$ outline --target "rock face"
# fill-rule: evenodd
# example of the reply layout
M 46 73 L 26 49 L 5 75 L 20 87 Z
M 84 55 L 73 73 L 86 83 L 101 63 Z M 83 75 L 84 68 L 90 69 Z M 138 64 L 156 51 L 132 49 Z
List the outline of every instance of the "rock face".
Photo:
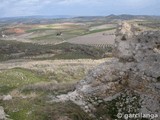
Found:
M 71 93 L 68 94 L 67 100 L 71 100 L 76 103 L 80 105 L 85 111 L 95 115 L 96 119 L 107 120 L 107 119 L 111 120 L 118 119 L 117 114 L 121 113 L 123 118 L 123 114 L 136 114 L 140 113 L 145 114 L 155 114 L 151 115 L 156 119 L 154 120 L 159 120 L 158 116 L 160 116 L 160 31 L 154 32 L 150 31 L 137 34 L 137 28 L 134 26 L 127 23 L 122 23 L 124 24 L 120 25 L 117 31 L 117 35 L 114 53 L 115 57 L 111 59 L 100 65 L 89 73 L 85 78 L 85 79 L 80 81 L 75 90 L 76 94 L 75 96 L 69 96 Z M 136 120 L 141 120 L 141 118 L 151 119 L 151 116 L 146 116 L 139 116 Z

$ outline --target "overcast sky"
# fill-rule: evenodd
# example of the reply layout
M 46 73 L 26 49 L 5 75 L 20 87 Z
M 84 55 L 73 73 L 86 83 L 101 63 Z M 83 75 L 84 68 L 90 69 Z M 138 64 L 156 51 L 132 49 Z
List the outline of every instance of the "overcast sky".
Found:
M 93 16 L 100 15 L 98 16 L 113 14 L 125 14 L 144 15 L 160 15 L 160 0 L 0 0 L 0 17 L 4 17 L 23 16 L 42 15 L 68 15 L 85 16 L 89 16 L 87 15 Z

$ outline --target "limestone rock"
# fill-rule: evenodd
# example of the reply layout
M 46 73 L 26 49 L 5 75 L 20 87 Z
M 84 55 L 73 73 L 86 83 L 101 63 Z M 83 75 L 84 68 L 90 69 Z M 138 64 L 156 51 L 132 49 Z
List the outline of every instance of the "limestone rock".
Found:
M 3 96 L 3 101 L 5 101 L 12 100 L 12 96 L 10 95 L 5 95 L 7 96 Z

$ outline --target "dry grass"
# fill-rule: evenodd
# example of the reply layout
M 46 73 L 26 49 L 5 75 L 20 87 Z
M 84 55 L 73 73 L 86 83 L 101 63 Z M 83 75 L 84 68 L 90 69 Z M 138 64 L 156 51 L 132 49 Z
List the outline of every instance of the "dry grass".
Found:
M 89 60 L 55 60 L 35 61 L 29 61 L 25 60 L 25 61 L 21 60 L 4 62 L 0 64 L 0 68 L 2 69 L 0 74 L 1 76 L 0 80 L 1 84 L 1 88 L 5 93 L 9 93 L 16 97 L 20 96 L 24 96 L 18 91 L 16 90 L 24 90 L 33 92 L 36 91 L 40 91 L 44 92 L 49 91 L 59 91 L 56 93 L 63 93 L 68 91 L 72 91 L 74 88 L 74 84 L 78 81 L 84 78 L 88 72 L 88 71 L 92 69 L 98 65 L 106 61 L 106 59 L 98 60 L 93 60 L 87 59 Z M 4 69 L 9 69 L 7 70 L 2 70 Z

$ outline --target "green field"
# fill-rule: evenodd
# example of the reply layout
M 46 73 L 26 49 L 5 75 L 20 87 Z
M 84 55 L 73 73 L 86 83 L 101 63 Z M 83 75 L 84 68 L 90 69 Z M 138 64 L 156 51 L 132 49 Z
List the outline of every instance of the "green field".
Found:
M 32 71 L 24 69 L 19 68 L 15 68 L 15 69 L 6 70 L 0 73 L 0 94 L 4 94 L 5 92 L 5 94 L 9 92 L 14 89 L 22 87 L 25 85 L 33 84 L 39 82 L 43 81 L 47 82 L 48 81 L 47 78 L 46 78 L 43 76 L 39 75 Z

